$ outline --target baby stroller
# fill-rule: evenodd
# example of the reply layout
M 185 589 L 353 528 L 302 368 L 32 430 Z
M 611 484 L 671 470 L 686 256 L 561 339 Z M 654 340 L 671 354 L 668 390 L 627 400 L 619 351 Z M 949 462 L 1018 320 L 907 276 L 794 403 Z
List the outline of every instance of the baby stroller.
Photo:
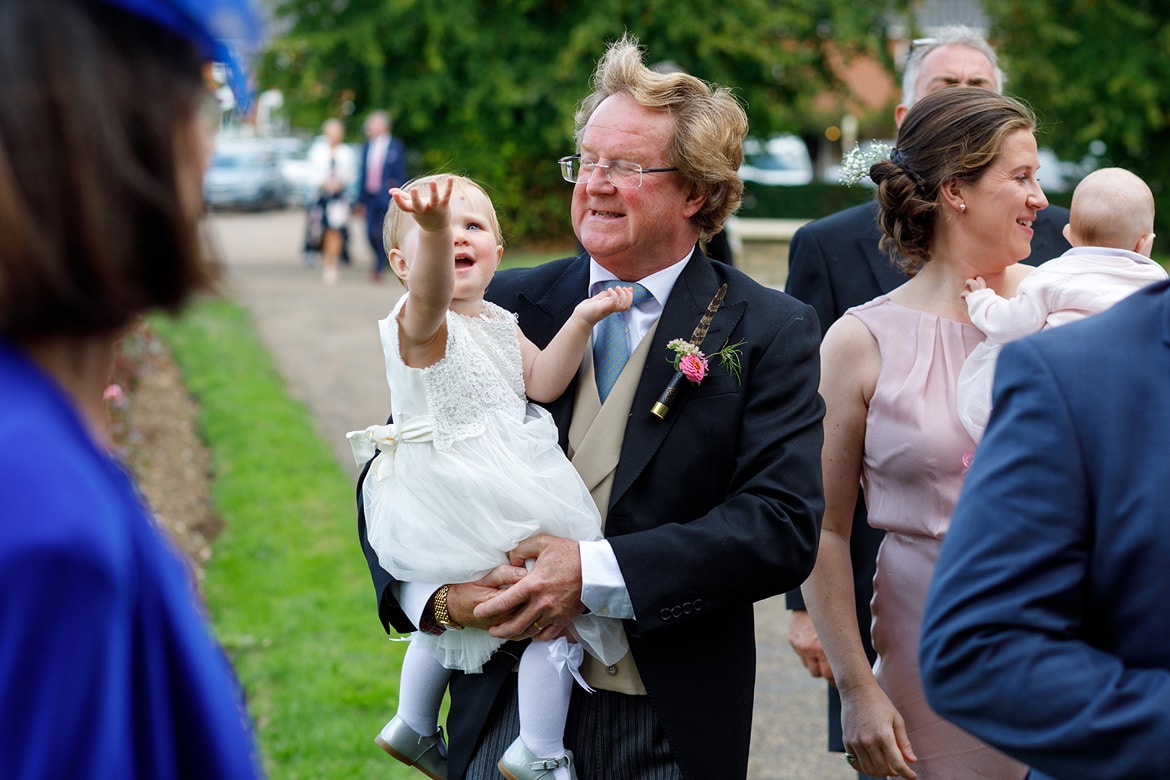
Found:
M 322 196 L 308 206 L 306 214 L 306 223 L 303 247 L 303 258 L 305 266 L 312 268 L 317 266 L 319 261 L 322 247 L 322 239 L 326 224 L 326 211 L 330 200 Z M 348 250 L 348 225 L 344 224 L 340 229 L 342 237 L 342 247 L 339 260 L 342 264 L 349 265 L 350 261 Z

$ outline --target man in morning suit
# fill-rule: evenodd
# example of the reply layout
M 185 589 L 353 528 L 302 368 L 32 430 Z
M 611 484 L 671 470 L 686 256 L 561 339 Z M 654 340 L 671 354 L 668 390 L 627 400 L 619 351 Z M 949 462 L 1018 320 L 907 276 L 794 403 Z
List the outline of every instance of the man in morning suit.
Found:
M 362 150 L 359 183 L 359 202 L 365 213 L 368 240 L 375 254 L 373 278 L 379 281 L 388 266 L 383 237 L 383 226 L 390 202 L 389 190 L 393 187 L 400 187 L 407 181 L 406 150 L 402 140 L 391 135 L 392 119 L 388 112 L 379 110 L 369 114 L 363 127 L 368 140 Z
M 875 202 L 849 208 L 803 226 L 795 233 L 789 249 L 789 273 L 785 291 L 815 307 L 823 334 L 847 309 L 889 292 L 907 280 L 878 245 L 882 235 L 876 221 L 877 206 Z M 903 73 L 903 101 L 895 110 L 895 123 L 899 126 L 913 102 L 934 90 L 956 85 L 979 86 L 1002 92 L 1003 78 L 994 50 L 977 31 L 961 26 L 940 28 L 935 37 L 919 43 L 910 52 Z M 850 537 L 856 606 L 863 643 L 872 663 L 876 656 L 870 643 L 870 603 L 876 556 L 884 533 L 868 524 L 863 495 L 859 496 Z M 798 590 L 787 594 L 788 607 L 793 610 L 788 639 L 812 675 L 832 680 L 831 671 Z M 1068 209 L 1051 206 L 1040 212 L 1034 226 L 1031 256 L 1023 262 L 1035 265 L 1060 255 L 1070 247 L 1061 233 L 1069 218 Z M 829 685 L 829 750 L 843 751 L 839 697 L 835 688 Z
M 926 606 L 920 655 L 925 690 L 932 707 L 942 716 L 1032 767 L 1033 779 L 1170 778 L 1170 626 L 1165 609 L 1170 600 L 1170 480 L 1166 463 L 1170 445 L 1170 282 L 1158 282 L 1101 314 L 1005 345 L 996 368 L 992 417 L 975 456 L 946 538 Z
M 742 182 L 737 176 L 747 118 L 730 91 L 682 73 L 658 74 L 645 67 L 637 42 L 628 36 L 608 47 L 576 116 L 576 155 L 561 160 L 563 178 L 574 183 L 571 219 L 585 253 L 532 268 L 499 272 L 488 297 L 518 314 L 520 327 L 537 346 L 546 344 L 591 289 L 614 279 L 642 285 L 651 297 L 623 314 L 631 357 L 603 402 L 588 350 L 578 377 L 559 400 L 547 406 L 559 426 L 561 442 L 603 513 L 605 540 L 582 543 L 540 535 L 519 545 L 511 560 L 536 559 L 532 572 L 504 565 L 477 583 L 452 584 L 443 592 L 446 623 L 484 627 L 510 639 L 554 638 L 584 609 L 623 621 L 632 651 L 608 669 L 586 657 L 585 676 L 595 693 L 574 690 L 565 742 L 576 756 L 579 779 L 745 778 L 755 690 L 754 602 L 799 586 L 814 564 L 823 500 L 820 472 L 823 404 L 817 393 L 819 335 L 811 308 L 701 254 L 697 243 L 719 229 L 741 200 Z M 456 673 L 450 687 L 450 777 L 495 778 L 495 763 L 517 733 L 515 662 L 522 645 L 508 644 L 476 676 Z M 685 383 L 663 419 L 650 412 L 674 374 L 668 341 L 688 338 L 723 284 L 728 288 L 701 347 L 710 356 L 726 344 L 739 345 L 739 377 L 714 358 L 700 384 Z M 384 622 L 406 632 L 420 624 L 433 631 L 436 584 L 391 583 L 364 541 Z

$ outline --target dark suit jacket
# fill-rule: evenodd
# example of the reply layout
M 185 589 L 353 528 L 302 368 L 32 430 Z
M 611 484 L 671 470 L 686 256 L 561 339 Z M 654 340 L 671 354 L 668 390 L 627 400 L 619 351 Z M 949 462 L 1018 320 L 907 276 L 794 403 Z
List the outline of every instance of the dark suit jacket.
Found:
M 799 586 L 813 566 L 823 503 L 820 469 L 823 403 L 816 391 L 819 379 L 818 330 L 810 308 L 696 252 L 679 277 L 660 318 L 630 414 L 605 528 L 626 582 L 637 617 L 626 624 L 631 650 L 678 763 L 686 777 L 745 777 L 754 694 L 755 656 L 753 602 Z M 517 314 L 525 334 L 541 348 L 548 343 L 588 291 L 587 254 L 530 268 L 500 272 L 489 286 L 489 298 Z M 649 412 L 674 373 L 665 344 L 673 338 L 688 338 L 715 292 L 724 281 L 729 291 L 704 343 L 705 352 L 742 339 L 742 384 L 716 365 L 699 386 L 687 385 L 664 421 Z M 451 684 L 451 777 L 461 776 L 499 690 L 508 680 L 515 659 L 500 651 L 480 675 L 456 674 Z M 390 580 L 365 542 L 363 519 L 359 515 L 359 529 L 376 586 L 381 617 L 403 632 L 413 628 L 386 588 Z M 546 406 L 557 422 L 564 447 L 575 395 L 575 381 L 560 399 Z
M 877 222 L 877 201 L 846 209 L 803 226 L 794 234 L 789 251 L 789 269 L 785 292 L 813 306 L 819 319 L 822 335 L 846 310 L 889 292 L 907 280 L 878 245 L 882 234 Z M 870 641 L 872 583 L 876 568 L 876 556 L 884 533 L 868 524 L 864 496 L 859 496 L 852 523 L 850 548 L 853 567 L 855 602 L 863 645 L 872 663 L 877 658 Z M 1049 207 L 1039 213 L 1035 224 L 1031 255 L 1025 262 L 1035 265 L 1060 255 L 1070 247 L 1061 232 L 1068 219 L 1068 210 L 1060 207 Z M 836 690 L 830 690 L 829 749 L 844 750 L 840 730 L 839 705 Z M 786 596 L 789 609 L 805 609 L 805 603 L 799 589 Z
M 396 136 L 392 136 L 383 161 L 381 175 L 381 187 L 377 192 L 371 193 L 366 190 L 370 141 L 366 142 L 362 148 L 360 164 L 360 174 L 358 180 L 359 200 L 367 210 L 367 214 L 380 214 L 383 219 L 388 210 L 390 201 L 389 188 L 400 187 L 407 181 L 406 150 L 404 142 Z M 380 229 L 382 219 L 378 218 L 377 223 Z
M 1170 392 L 1170 282 L 1159 282 L 1094 317 L 1006 344 L 997 363 L 992 416 L 967 478 L 940 555 L 925 613 L 921 658 L 926 694 L 939 714 L 1035 768 L 1032 778 L 1170 778 L 1170 535 Z

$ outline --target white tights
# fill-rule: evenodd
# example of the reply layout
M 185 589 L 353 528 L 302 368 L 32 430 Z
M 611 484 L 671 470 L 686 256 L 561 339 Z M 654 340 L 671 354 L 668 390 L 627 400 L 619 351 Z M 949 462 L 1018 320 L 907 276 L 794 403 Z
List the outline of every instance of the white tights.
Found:
M 564 733 L 573 678 L 569 668 L 559 668 L 552 663 L 549 656 L 554 647 L 568 640 L 560 639 L 553 642 L 531 642 L 522 655 L 518 677 L 520 736 L 526 747 L 539 757 L 555 757 L 564 754 Z M 426 736 L 436 732 L 441 702 L 451 674 L 432 654 L 412 641 L 405 654 L 401 674 L 398 716 L 417 733 Z M 556 780 L 568 779 L 568 768 L 560 767 L 553 773 Z M 576 659 L 573 668 L 580 665 L 581 653 L 574 645 Z

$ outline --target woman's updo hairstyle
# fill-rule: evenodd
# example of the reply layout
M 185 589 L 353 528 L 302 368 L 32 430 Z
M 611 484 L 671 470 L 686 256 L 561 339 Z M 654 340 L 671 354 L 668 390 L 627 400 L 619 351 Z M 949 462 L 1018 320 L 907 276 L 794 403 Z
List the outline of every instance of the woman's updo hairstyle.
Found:
M 906 274 L 915 275 L 928 260 L 938 221 L 941 187 L 956 179 L 976 181 L 995 161 L 1007 136 L 1017 130 L 1035 131 L 1035 116 L 1028 107 L 1013 99 L 979 87 L 947 87 L 930 93 L 915 103 L 907 113 L 897 135 L 896 145 L 887 159 L 876 162 L 870 169 L 870 177 L 877 186 L 878 221 L 883 233 L 880 246 Z

